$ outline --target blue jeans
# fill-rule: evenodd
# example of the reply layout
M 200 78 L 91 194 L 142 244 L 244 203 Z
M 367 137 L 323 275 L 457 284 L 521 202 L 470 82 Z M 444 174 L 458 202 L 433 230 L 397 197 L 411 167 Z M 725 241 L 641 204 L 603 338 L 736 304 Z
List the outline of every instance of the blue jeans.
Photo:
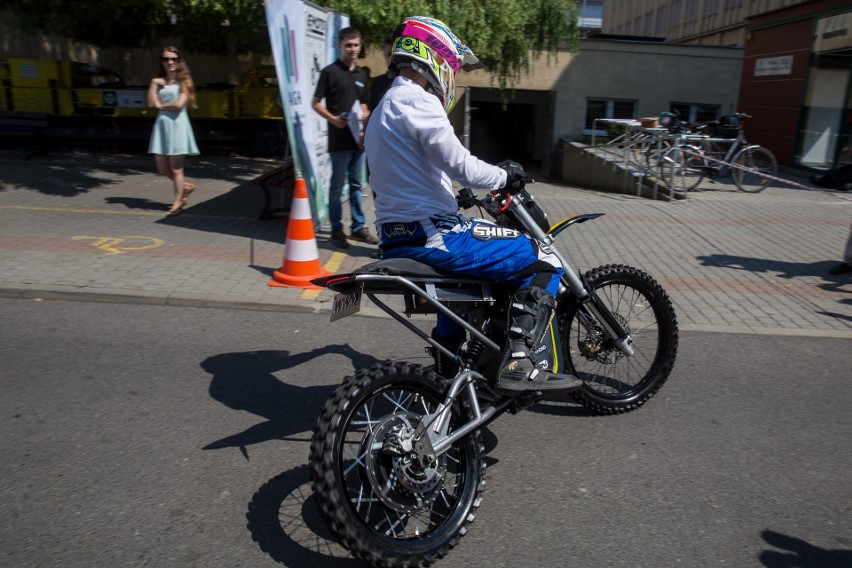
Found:
M 349 186 L 349 199 L 351 219 L 352 220 L 351 231 L 355 232 L 363 228 L 365 224 L 365 219 L 362 207 L 362 191 L 364 186 L 365 154 L 364 150 L 354 150 L 350 151 L 329 152 L 332 169 L 329 191 L 329 216 L 332 230 L 343 228 L 342 219 L 342 206 L 341 195 L 348 180 Z

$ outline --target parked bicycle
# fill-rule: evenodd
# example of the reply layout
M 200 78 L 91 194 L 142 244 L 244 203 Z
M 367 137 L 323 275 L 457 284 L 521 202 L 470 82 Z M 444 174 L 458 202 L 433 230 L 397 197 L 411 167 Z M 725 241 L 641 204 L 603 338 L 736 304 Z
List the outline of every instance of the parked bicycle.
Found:
M 676 136 L 671 147 L 662 154 L 657 165 L 658 174 L 674 191 L 689 191 L 697 188 L 705 177 L 713 181 L 719 178 L 731 177 L 734 184 L 742 191 L 752 193 L 760 192 L 769 186 L 778 173 L 777 159 L 769 150 L 761 146 L 747 143 L 742 123 L 751 116 L 744 113 L 736 113 L 704 124 L 693 129 L 695 133 Z

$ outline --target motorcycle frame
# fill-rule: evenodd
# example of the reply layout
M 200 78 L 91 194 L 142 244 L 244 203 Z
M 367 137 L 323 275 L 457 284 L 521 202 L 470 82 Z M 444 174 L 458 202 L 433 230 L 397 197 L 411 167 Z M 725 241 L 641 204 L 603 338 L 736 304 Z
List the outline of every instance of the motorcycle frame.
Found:
M 524 393 L 513 396 L 502 395 L 490 388 L 486 377 L 474 370 L 462 367 L 452 380 L 443 401 L 432 414 L 424 415 L 415 431 L 413 448 L 418 460 L 424 465 L 431 464 L 455 442 L 472 432 L 487 425 L 506 411 L 524 408 L 542 398 L 541 393 Z M 574 297 L 602 326 L 619 350 L 630 358 L 634 353 L 632 339 L 588 286 L 553 245 L 558 234 L 571 225 L 596 218 L 603 214 L 588 214 L 565 220 L 553 226 L 546 232 L 539 227 L 520 200 L 507 195 L 503 210 L 510 210 L 532 236 L 548 246 L 562 266 L 564 273 L 561 279 L 559 296 L 569 289 Z M 486 348 L 499 352 L 503 349 L 473 325 L 444 304 L 453 301 L 442 297 L 434 280 L 395 275 L 373 274 L 353 275 L 354 282 L 363 285 L 388 283 L 393 288 L 402 288 L 425 301 L 438 312 L 446 316 L 482 342 Z M 457 356 L 376 297 L 376 292 L 368 289 L 364 292 L 375 305 L 440 352 L 457 361 Z M 463 392 L 466 396 L 471 418 L 452 433 L 448 433 L 452 405 Z M 481 286 L 481 294 L 474 301 L 492 304 L 496 301 L 490 292 L 489 283 L 461 278 L 441 278 L 440 284 L 468 284 Z M 490 399 L 484 409 L 479 405 L 482 396 Z M 463 301 L 472 300 L 468 295 Z M 485 387 L 477 390 L 477 384 Z

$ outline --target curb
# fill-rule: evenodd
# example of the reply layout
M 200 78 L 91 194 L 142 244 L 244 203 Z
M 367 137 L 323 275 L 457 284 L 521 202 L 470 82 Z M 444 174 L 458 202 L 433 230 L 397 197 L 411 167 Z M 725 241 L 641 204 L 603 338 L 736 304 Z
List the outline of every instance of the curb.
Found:
M 213 298 L 201 299 L 182 296 L 169 296 L 102 292 L 73 291 L 51 289 L 0 287 L 0 298 L 19 299 L 86 302 L 97 303 L 114 303 L 219 309 L 300 313 L 330 314 L 330 302 L 318 303 L 314 306 L 305 305 L 304 301 L 286 301 L 279 303 L 265 303 Z M 852 339 L 852 331 L 833 330 L 773 328 L 756 328 L 745 326 L 731 326 L 688 324 L 679 324 L 679 331 L 686 332 L 718 333 L 744 335 L 841 339 Z M 388 315 L 379 308 L 369 305 L 363 305 L 356 316 L 391 319 Z

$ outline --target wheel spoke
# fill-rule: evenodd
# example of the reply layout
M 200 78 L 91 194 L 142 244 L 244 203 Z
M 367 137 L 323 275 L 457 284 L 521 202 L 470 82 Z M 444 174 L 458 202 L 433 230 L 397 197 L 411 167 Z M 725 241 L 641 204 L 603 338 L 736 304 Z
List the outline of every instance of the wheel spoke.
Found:
M 443 475 L 432 490 L 427 482 L 423 490 L 413 489 L 424 480 L 417 477 L 408 482 L 402 479 L 410 469 L 413 476 L 418 471 L 414 465 L 398 463 L 402 457 L 385 455 L 382 451 L 385 437 L 396 425 L 415 426 L 422 417 L 433 412 L 439 402 L 413 389 L 387 389 L 365 400 L 355 409 L 346 427 L 344 442 L 341 448 L 342 472 L 351 506 L 361 519 L 386 536 L 396 539 L 415 538 L 429 533 L 446 521 L 459 500 L 459 487 L 464 477 L 458 474 L 470 465 L 457 448 L 463 441 L 458 442 L 443 455 L 440 470 L 423 470 L 422 476 Z M 409 490 L 407 484 L 414 484 Z
M 659 352 L 660 326 L 651 296 L 641 287 L 628 279 L 623 282 L 613 281 L 595 285 L 595 292 L 616 320 L 632 338 L 634 351 L 632 356 L 626 357 L 606 335 L 601 325 L 593 322 L 585 312 L 578 309 L 567 331 L 570 350 L 568 356 L 571 367 L 584 381 L 587 386 L 603 396 L 626 397 L 639 388 L 654 372 L 655 362 Z

